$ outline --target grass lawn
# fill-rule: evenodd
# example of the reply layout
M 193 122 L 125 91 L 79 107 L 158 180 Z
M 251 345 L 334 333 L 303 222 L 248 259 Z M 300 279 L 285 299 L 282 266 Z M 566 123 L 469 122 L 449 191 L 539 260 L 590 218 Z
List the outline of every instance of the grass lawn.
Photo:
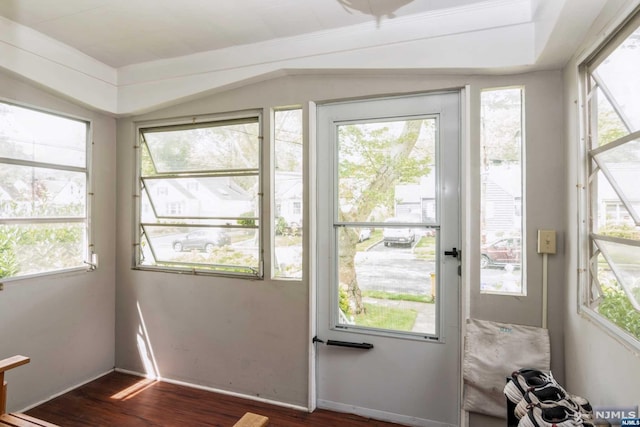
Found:
M 379 299 L 393 300 L 410 301 L 426 303 L 434 303 L 433 298 L 429 295 L 421 295 L 398 293 L 381 291 L 371 290 L 362 290 L 362 297 L 367 297 Z
M 300 235 L 295 236 L 291 235 L 275 235 L 275 247 L 296 246 L 302 246 L 302 236 Z
M 414 310 L 400 309 L 396 308 L 382 307 L 377 305 L 365 303 L 366 314 L 356 315 L 354 318 L 356 325 L 377 328 L 398 330 L 405 331 L 411 331 L 416 320 L 418 313 Z
M 423 236 L 417 243 L 414 247 L 413 252 L 417 258 L 422 259 L 434 260 L 436 255 L 435 244 L 435 236 Z
M 359 252 L 365 251 L 371 246 L 381 241 L 382 241 L 382 229 L 372 230 L 370 238 L 356 244 L 356 251 Z

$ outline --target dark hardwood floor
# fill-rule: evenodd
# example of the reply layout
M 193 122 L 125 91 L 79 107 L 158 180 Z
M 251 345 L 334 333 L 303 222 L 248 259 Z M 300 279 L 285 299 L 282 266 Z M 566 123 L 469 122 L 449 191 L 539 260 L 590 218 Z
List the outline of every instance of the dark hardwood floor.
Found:
M 310 413 L 187 387 L 155 381 L 121 373 L 113 372 L 26 412 L 29 415 L 66 427 L 107 426 L 111 427 L 130 426 L 211 426 L 230 427 L 246 412 L 253 412 L 269 417 L 270 421 L 269 427 L 285 426 L 350 427 L 370 426 L 385 427 L 399 426 L 396 424 L 377 421 L 353 415 L 320 410 Z

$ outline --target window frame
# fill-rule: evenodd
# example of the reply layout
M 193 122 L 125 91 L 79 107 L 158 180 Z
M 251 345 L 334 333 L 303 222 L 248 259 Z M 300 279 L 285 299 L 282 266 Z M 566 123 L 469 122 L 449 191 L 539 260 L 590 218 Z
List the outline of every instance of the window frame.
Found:
M 622 344 L 634 350 L 640 350 L 640 339 L 608 319 L 597 311 L 598 298 L 591 298 L 592 280 L 591 260 L 593 249 L 596 244 L 592 236 L 592 203 L 593 196 L 590 184 L 590 175 L 592 171 L 593 156 L 602 150 L 593 147 L 592 136 L 597 133 L 597 109 L 591 109 L 593 98 L 591 92 L 597 90 L 598 82 L 592 85 L 590 71 L 594 70 L 632 34 L 640 29 L 640 7 L 636 9 L 616 27 L 605 40 L 601 41 L 591 52 L 583 57 L 577 66 L 579 104 L 582 108 L 579 117 L 578 163 L 577 167 L 579 180 L 578 191 L 578 260 L 577 293 L 576 297 L 577 312 L 584 316 Z M 629 133 L 606 144 L 622 145 L 631 136 L 640 132 L 629 130 Z M 616 204 L 616 210 L 619 214 L 620 203 L 624 208 L 624 200 Z M 605 203 L 603 208 L 608 211 L 611 203 Z M 640 244 L 639 240 L 633 241 Z
M 264 164 L 263 159 L 264 149 L 264 122 L 262 109 L 249 110 L 216 114 L 211 114 L 189 117 L 172 118 L 135 122 L 134 147 L 133 197 L 135 201 L 133 207 L 133 238 L 132 269 L 136 270 L 169 273 L 236 278 L 250 280 L 264 280 L 264 246 L 265 234 L 263 202 L 264 198 Z M 142 224 L 142 192 L 142 136 L 143 130 L 170 128 L 197 129 L 199 124 L 205 127 L 213 123 L 221 123 L 239 121 L 255 119 L 258 130 L 258 151 L 257 174 L 258 188 L 256 204 L 258 211 L 256 231 L 258 248 L 258 266 L 255 270 L 250 267 L 241 267 L 253 272 L 239 272 L 229 271 L 222 266 L 214 264 L 196 264 L 177 266 L 161 265 L 145 265 L 141 263 L 141 252 L 140 247 L 143 239 Z M 220 270 L 201 268 L 197 266 L 219 266 Z M 192 174 L 197 175 L 203 171 L 193 171 Z M 185 173 L 184 176 L 188 177 L 190 173 Z
M 482 289 L 482 268 L 480 269 L 479 294 L 484 295 L 511 296 L 526 297 L 528 293 L 527 268 L 527 237 L 525 232 L 527 223 L 526 206 L 526 191 L 527 187 L 526 174 L 526 149 L 527 145 L 526 130 L 526 84 L 517 84 L 513 85 L 484 87 L 480 89 L 479 99 L 480 105 L 480 119 L 482 123 L 482 94 L 486 92 L 493 92 L 509 90 L 520 90 L 520 128 L 516 135 L 519 140 L 520 162 L 520 197 L 514 197 L 514 204 L 512 209 L 514 218 L 519 218 L 520 226 L 520 236 L 505 236 L 482 243 L 482 236 L 485 231 L 480 224 L 480 245 L 477 249 L 480 259 L 483 246 L 488 245 L 497 240 L 520 238 L 520 279 L 521 283 L 520 290 L 515 292 L 490 289 Z M 494 200 L 483 200 L 484 190 L 479 193 L 480 208 L 485 204 L 484 212 L 496 209 Z M 480 139 L 480 152 L 482 156 L 484 142 L 482 133 Z M 480 170 L 483 166 L 483 161 L 480 157 Z M 512 264 L 505 263 L 505 267 Z
M 33 278 L 92 271 L 98 268 L 94 239 L 92 209 L 94 192 L 93 185 L 93 164 L 92 160 L 93 136 L 93 122 L 88 118 L 20 102 L 10 99 L 0 97 L 0 103 L 11 106 L 82 123 L 85 125 L 85 157 L 84 166 L 67 166 L 55 163 L 36 161 L 13 159 L 6 157 L 0 157 L 0 165 L 6 164 L 46 169 L 53 169 L 71 172 L 84 173 L 85 177 L 85 208 L 83 218 L 77 217 L 31 218 L 4 218 L 0 216 L 0 225 L 11 224 L 24 224 L 28 225 L 43 224 L 72 223 L 83 224 L 84 242 L 82 246 L 83 258 L 82 264 L 72 267 L 56 269 L 21 275 L 4 277 L 0 280 L 4 283 Z
M 442 327 L 444 306 L 441 298 L 435 299 L 434 332 L 421 331 L 417 332 L 398 329 L 353 324 L 342 311 L 339 306 L 339 289 L 341 264 L 340 243 L 340 234 L 347 229 L 360 229 L 364 228 L 375 229 L 420 230 L 433 232 L 435 253 L 434 258 L 435 271 L 434 278 L 443 274 L 441 268 L 441 231 L 443 224 L 442 212 L 445 197 L 441 185 L 443 177 L 442 135 L 445 131 L 441 112 L 424 112 L 416 113 L 412 111 L 398 114 L 392 114 L 344 120 L 341 118 L 332 122 L 332 131 L 335 136 L 328 151 L 331 158 L 331 186 L 329 223 L 330 231 L 330 274 L 332 278 L 330 288 L 329 317 L 331 330 L 365 335 L 433 343 L 444 343 L 445 335 Z M 434 156 L 432 160 L 433 165 L 439 166 L 434 173 L 434 198 L 435 204 L 434 217 L 413 221 L 406 219 L 396 211 L 386 220 L 373 219 L 361 220 L 340 219 L 342 201 L 340 197 L 340 164 L 339 127 L 344 126 L 355 126 L 409 121 L 434 121 Z M 380 103 L 383 98 L 370 98 L 364 101 Z M 431 282 L 431 286 L 435 286 L 435 292 L 441 292 L 436 282 Z M 407 100 L 407 96 L 390 99 Z M 403 220 L 388 222 L 401 216 Z
M 270 117 L 271 126 L 270 133 L 270 157 L 269 161 L 270 167 L 270 195 L 269 199 L 270 211 L 270 249 L 271 259 L 270 263 L 271 279 L 286 282 L 302 282 L 305 275 L 304 270 L 306 251 L 304 231 L 307 220 L 305 213 L 305 209 L 307 193 L 306 183 L 307 177 L 305 169 L 305 159 L 307 147 L 307 140 L 305 134 L 305 123 L 307 112 L 300 104 L 272 107 Z M 278 199 L 277 159 L 279 154 L 278 142 L 294 142 L 277 139 L 276 118 L 278 113 L 299 112 L 301 121 L 300 136 L 302 161 L 300 173 L 302 189 L 301 199 L 298 205 L 300 209 L 298 213 L 300 220 L 294 233 L 300 233 L 301 240 L 300 244 L 301 258 L 299 267 L 301 271 L 299 275 L 290 275 L 280 272 L 280 268 L 277 264 L 277 254 L 278 246 L 276 241 L 278 237 L 278 218 L 284 216 L 282 200 Z

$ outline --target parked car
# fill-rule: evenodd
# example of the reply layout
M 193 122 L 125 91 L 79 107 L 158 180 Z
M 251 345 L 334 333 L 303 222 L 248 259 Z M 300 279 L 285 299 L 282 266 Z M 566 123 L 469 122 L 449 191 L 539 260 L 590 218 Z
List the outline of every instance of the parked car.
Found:
M 517 265 L 521 263 L 521 238 L 503 238 L 486 245 L 481 248 L 481 268 L 485 268 L 489 266 L 512 264 Z
M 198 230 L 186 234 L 183 238 L 174 240 L 172 244 L 174 251 L 179 252 L 187 250 L 202 250 L 210 253 L 217 247 L 228 245 L 231 243 L 229 236 L 224 230 L 210 228 Z
M 415 231 L 413 228 L 403 227 L 385 227 L 383 230 L 383 240 L 384 246 L 398 245 L 402 245 L 411 246 L 415 241 Z M 385 222 L 389 223 L 394 222 L 407 222 L 400 218 L 394 218 L 396 217 L 385 220 Z
M 361 228 L 359 234 L 359 238 L 358 242 L 362 242 L 366 240 L 370 239 L 371 235 L 371 229 L 369 228 Z

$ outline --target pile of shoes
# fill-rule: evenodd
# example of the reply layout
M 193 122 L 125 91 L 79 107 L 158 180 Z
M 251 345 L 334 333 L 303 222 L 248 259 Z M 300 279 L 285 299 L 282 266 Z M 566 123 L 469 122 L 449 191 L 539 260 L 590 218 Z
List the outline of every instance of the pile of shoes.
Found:
M 551 372 L 546 373 L 535 369 L 521 369 L 512 373 L 504 388 L 504 393 L 507 399 L 515 405 L 514 414 L 519 420 L 518 427 L 576 427 L 583 426 L 594 427 L 592 407 L 586 399 L 567 393 L 553 377 Z

